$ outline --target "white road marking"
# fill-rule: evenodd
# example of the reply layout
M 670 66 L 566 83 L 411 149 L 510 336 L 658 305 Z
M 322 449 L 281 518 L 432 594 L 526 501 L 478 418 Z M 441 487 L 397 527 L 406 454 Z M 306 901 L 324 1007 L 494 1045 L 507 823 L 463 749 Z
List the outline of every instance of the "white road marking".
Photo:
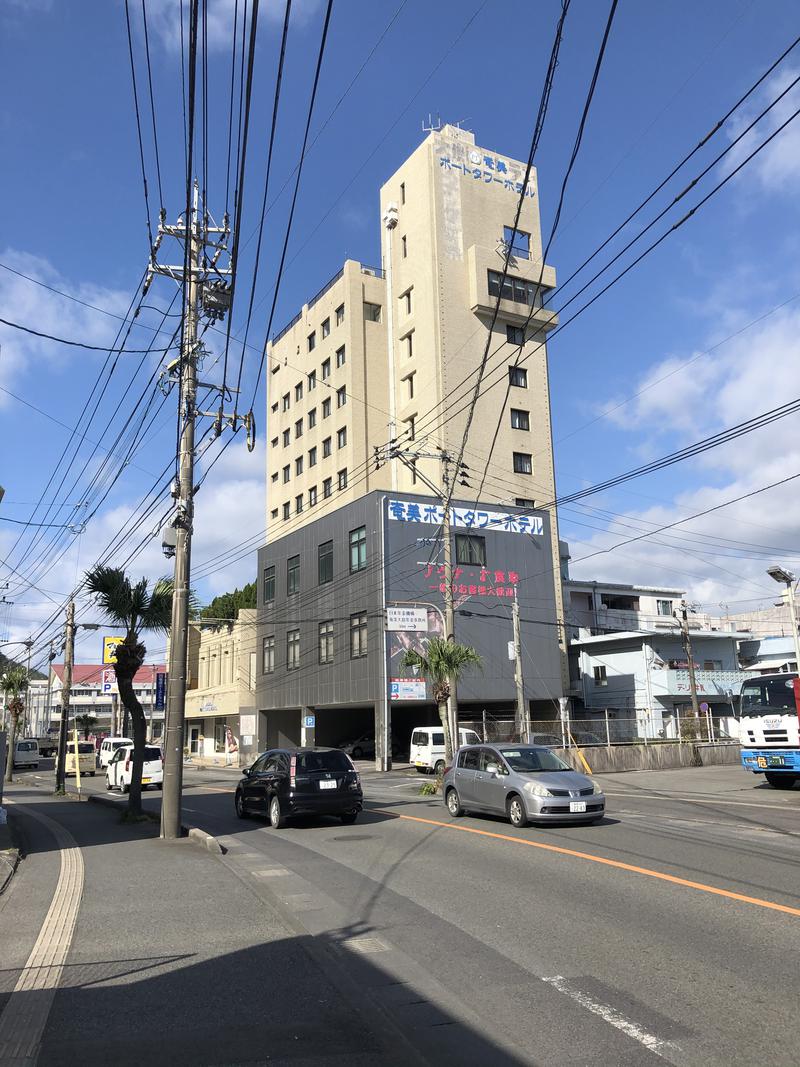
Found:
M 84 884 L 84 865 L 81 851 L 72 835 L 57 822 L 27 808 L 26 813 L 44 826 L 53 834 L 61 855 L 61 864 L 56 890 L 35 944 L 20 974 L 0 1019 L 0 1064 L 34 1065 L 38 1059 L 39 1046 L 72 941 Z
M 794 812 L 798 810 L 795 806 L 752 802 L 729 801 L 720 799 L 706 799 L 684 794 L 647 794 L 629 791 L 625 792 L 610 792 L 604 789 L 604 795 L 608 796 L 621 797 L 633 800 L 642 799 L 664 802 L 675 801 L 683 801 L 700 804 L 719 804 L 729 806 L 742 806 Z
M 356 952 L 363 954 L 370 954 L 380 952 L 389 951 L 389 946 L 377 938 L 373 937 L 346 938 L 340 942 L 342 946 Z
M 615 1009 L 607 1005 L 601 1004 L 582 991 L 571 986 L 563 976 L 557 975 L 541 979 L 562 993 L 572 998 L 587 1010 L 598 1016 L 657 1055 L 661 1055 L 661 1050 L 680 1051 L 673 1042 L 663 1040 L 650 1033 L 636 1023 L 628 1019 Z
M 252 876 L 265 878 L 274 877 L 285 876 L 291 873 L 288 869 L 282 868 L 272 868 L 268 869 L 256 870 L 250 872 Z

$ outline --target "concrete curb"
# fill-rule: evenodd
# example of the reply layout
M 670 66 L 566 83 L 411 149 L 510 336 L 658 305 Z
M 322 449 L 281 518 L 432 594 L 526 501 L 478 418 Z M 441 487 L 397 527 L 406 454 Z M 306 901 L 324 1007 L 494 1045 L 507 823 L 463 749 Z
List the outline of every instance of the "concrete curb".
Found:
M 202 829 L 182 824 L 181 830 L 193 843 L 213 854 L 224 855 L 224 849 L 216 838 Z M 88 801 L 118 810 L 122 808 L 122 801 L 100 794 L 90 794 L 86 797 Z
M 20 859 L 20 850 L 15 847 L 9 822 L 0 823 L 0 896 L 6 890 L 18 866 Z M 8 816 L 8 807 L 4 811 Z

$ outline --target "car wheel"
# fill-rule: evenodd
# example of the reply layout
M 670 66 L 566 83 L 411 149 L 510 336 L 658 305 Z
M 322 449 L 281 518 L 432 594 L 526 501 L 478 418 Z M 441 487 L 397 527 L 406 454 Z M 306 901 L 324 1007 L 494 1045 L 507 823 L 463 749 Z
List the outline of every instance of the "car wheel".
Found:
M 416 767 L 416 770 L 418 774 L 423 774 L 427 773 L 427 769 L 425 768 L 420 767 Z
M 112 788 L 112 783 L 111 785 L 110 779 L 106 778 L 106 790 L 111 792 Z
M 351 755 L 353 759 L 358 759 L 362 758 L 363 754 L 363 750 L 360 746 L 356 746 L 352 751 Z
M 770 786 L 777 789 L 792 789 L 796 780 L 795 776 L 783 773 L 766 773 L 765 777 Z
M 356 821 L 358 813 L 356 812 L 342 814 L 340 817 L 343 824 L 348 825 L 354 824 Z
M 445 764 L 444 760 L 438 760 L 435 764 L 433 769 L 433 773 L 437 776 L 443 775 L 445 768 Z
M 456 789 L 451 787 L 447 792 L 446 801 L 447 808 L 450 815 L 455 818 L 463 815 L 464 811 L 461 805 L 459 796 Z
M 161 783 L 157 783 L 156 788 L 159 790 L 163 790 L 163 782 Z
M 285 826 L 286 821 L 281 811 L 280 802 L 277 796 L 273 796 L 270 802 L 269 809 L 269 817 L 270 823 L 273 829 L 280 829 Z
M 123 795 L 127 794 L 129 790 L 129 786 L 123 781 L 120 782 L 119 787 L 120 791 Z
M 235 795 L 235 808 L 237 817 L 241 819 L 247 818 L 248 814 L 244 807 L 243 800 L 243 796 L 241 792 L 237 791 Z
M 519 828 L 525 827 L 528 823 L 528 819 L 523 800 L 518 794 L 512 794 L 509 798 L 507 804 L 507 812 L 509 820 L 514 827 Z
M 89 773 L 91 777 L 95 777 L 96 775 L 96 771 L 93 771 Z

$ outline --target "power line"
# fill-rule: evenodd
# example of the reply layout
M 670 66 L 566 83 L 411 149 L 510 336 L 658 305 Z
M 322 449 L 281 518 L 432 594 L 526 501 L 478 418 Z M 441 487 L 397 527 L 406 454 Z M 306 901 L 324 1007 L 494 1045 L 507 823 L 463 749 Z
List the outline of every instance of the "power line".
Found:
M 133 48 L 133 43 L 130 20 L 129 1 L 125 0 L 125 14 L 134 104 L 135 118 L 137 134 L 146 213 L 146 225 L 149 247 L 153 246 L 153 240 L 147 178 L 138 94 Z
M 85 350 L 115 353 L 125 351 L 131 354 L 141 354 L 153 352 L 160 353 L 168 352 L 169 348 L 159 349 L 150 348 L 146 349 L 110 348 L 102 345 L 96 345 L 70 339 L 66 339 L 36 330 L 0 317 L 0 324 L 10 327 L 34 336 L 59 343 L 68 346 L 77 347 Z
M 159 207 L 164 208 L 164 201 L 162 189 L 160 163 L 155 106 L 154 99 L 148 29 L 145 0 L 141 0 L 145 50 L 148 81 L 154 151 L 159 197 Z M 127 14 L 127 1 L 126 3 L 126 16 Z

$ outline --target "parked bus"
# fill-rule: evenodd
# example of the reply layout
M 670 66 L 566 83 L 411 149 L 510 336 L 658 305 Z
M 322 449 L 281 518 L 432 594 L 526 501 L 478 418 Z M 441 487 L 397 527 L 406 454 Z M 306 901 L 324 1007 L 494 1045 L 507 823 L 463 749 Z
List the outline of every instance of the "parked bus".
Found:
M 744 768 L 756 774 L 764 774 L 768 783 L 777 789 L 790 789 L 800 776 L 800 682 L 796 673 L 782 673 L 757 677 L 742 683 L 740 729 L 741 759 Z

